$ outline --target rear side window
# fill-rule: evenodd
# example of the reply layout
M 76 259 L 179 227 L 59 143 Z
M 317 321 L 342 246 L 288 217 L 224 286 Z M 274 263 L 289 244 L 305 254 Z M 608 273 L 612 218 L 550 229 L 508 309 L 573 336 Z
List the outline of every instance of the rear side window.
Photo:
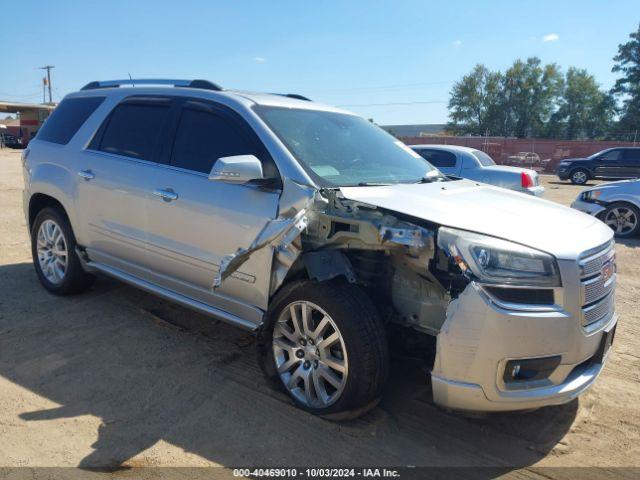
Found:
M 444 151 L 420 149 L 416 151 L 427 161 L 434 166 L 438 168 L 455 167 L 456 163 L 456 157 L 454 153 Z
M 104 101 L 105 97 L 88 97 L 84 98 L 69 98 L 62 101 L 46 121 L 42 128 L 38 132 L 37 139 L 59 144 L 66 145 L 72 138 L 87 119 L 97 108 Z
M 631 160 L 635 162 L 640 162 L 640 149 L 627 149 L 629 150 L 624 150 L 623 157 L 624 160 Z
M 182 112 L 173 147 L 172 164 L 177 167 L 208 174 L 217 159 L 223 157 L 248 154 L 256 154 L 255 146 L 243 133 L 241 129 L 236 123 L 222 115 L 208 111 L 185 108 Z
M 473 150 L 472 153 L 480 163 L 481 165 L 486 166 L 492 166 L 496 165 L 492 158 L 484 152 L 482 151 L 477 150 Z
M 100 143 L 99 150 L 104 152 L 153 161 L 155 156 L 160 136 L 169 112 L 169 104 L 137 103 L 132 102 L 119 104 L 112 113 L 104 130 Z

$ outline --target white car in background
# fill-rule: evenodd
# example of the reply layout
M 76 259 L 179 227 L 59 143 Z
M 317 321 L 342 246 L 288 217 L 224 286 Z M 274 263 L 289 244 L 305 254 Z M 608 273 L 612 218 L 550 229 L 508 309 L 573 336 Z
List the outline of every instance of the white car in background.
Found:
M 473 148 L 453 145 L 412 145 L 411 148 L 446 175 L 451 175 L 534 195 L 539 197 L 544 191 L 544 187 L 539 184 L 538 173 L 533 170 L 519 167 L 500 165 L 496 165 L 492 158 L 484 152 Z

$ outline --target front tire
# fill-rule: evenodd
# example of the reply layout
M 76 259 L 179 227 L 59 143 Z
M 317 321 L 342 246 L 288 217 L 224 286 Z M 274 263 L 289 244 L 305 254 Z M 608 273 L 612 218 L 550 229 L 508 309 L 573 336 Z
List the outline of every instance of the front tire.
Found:
M 571 172 L 570 177 L 572 184 L 578 185 L 582 185 L 586 184 L 590 177 L 588 171 L 584 169 L 576 169 Z
M 629 238 L 637 235 L 640 230 L 640 210 L 633 205 L 621 202 L 615 202 L 607 207 L 605 211 L 601 214 L 602 221 L 610 227 L 614 231 L 614 235 L 619 238 Z
M 94 276 L 84 271 L 76 253 L 77 244 L 72 229 L 66 216 L 60 209 L 49 207 L 40 211 L 34 221 L 31 232 L 32 256 L 35 269 L 41 283 L 50 292 L 57 295 L 67 295 L 81 292 L 89 288 L 95 280 Z
M 312 281 L 302 281 L 286 286 L 274 299 L 258 341 L 259 360 L 266 375 L 282 387 L 289 395 L 297 406 L 312 413 L 337 418 L 351 418 L 361 414 L 376 404 L 388 373 L 388 347 L 384 327 L 373 304 L 360 288 L 345 281 L 318 282 Z

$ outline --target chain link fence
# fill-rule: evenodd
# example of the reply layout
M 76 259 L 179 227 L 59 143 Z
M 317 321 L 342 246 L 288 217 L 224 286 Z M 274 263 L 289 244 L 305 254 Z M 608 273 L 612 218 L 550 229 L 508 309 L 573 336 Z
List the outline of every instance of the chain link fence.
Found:
M 503 165 L 511 165 L 529 168 L 542 173 L 554 173 L 559 162 L 564 159 L 571 158 L 583 158 L 605 149 L 617 147 L 631 147 L 640 146 L 640 137 L 637 142 L 585 140 L 537 139 L 466 136 L 431 136 L 408 137 L 399 137 L 406 145 L 425 144 L 442 144 L 466 146 L 483 151 L 493 158 L 496 163 Z

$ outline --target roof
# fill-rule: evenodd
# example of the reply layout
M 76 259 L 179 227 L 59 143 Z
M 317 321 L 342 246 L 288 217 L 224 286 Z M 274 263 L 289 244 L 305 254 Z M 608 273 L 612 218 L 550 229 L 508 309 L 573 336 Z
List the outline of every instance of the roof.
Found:
M 4 101 L 0 101 L 0 112 L 13 113 L 29 111 L 38 110 L 44 110 L 51 111 L 55 109 L 56 105 L 46 104 L 28 103 L 14 102 Z
M 89 83 L 78 92 L 69 94 L 74 97 L 78 96 L 117 95 L 122 97 L 133 94 L 140 95 L 148 94 L 157 95 L 165 95 L 169 93 L 176 96 L 188 96 L 221 100 L 226 99 L 241 103 L 245 106 L 260 105 L 289 108 L 293 108 L 334 112 L 338 113 L 353 114 L 335 107 L 311 101 L 297 94 L 285 94 L 263 93 L 224 89 L 210 82 L 202 80 L 179 80 L 157 79 L 137 80 L 100 81 Z

